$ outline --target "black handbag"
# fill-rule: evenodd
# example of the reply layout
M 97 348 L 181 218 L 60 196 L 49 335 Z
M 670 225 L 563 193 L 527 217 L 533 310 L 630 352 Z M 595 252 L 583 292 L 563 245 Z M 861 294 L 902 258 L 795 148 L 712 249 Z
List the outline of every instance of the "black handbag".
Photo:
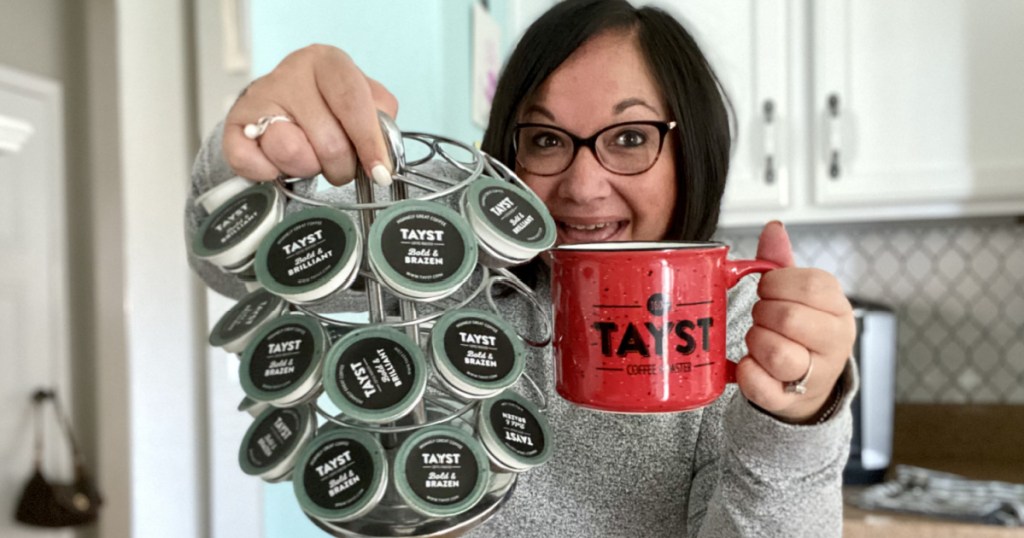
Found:
M 15 514 L 16 520 L 28 525 L 44 527 L 65 527 L 87 524 L 97 520 L 102 499 L 87 471 L 68 420 L 62 410 L 53 391 L 39 390 L 33 396 L 33 408 L 35 419 L 34 472 L 23 489 Z M 48 401 L 53 404 L 54 411 L 70 445 L 74 467 L 74 478 L 69 484 L 50 481 L 42 471 L 43 440 L 42 407 Z

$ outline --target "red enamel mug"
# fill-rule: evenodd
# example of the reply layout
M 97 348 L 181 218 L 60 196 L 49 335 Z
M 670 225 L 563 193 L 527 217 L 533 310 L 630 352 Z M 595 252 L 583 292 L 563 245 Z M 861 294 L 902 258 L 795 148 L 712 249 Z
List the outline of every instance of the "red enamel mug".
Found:
M 550 250 L 552 258 L 552 298 L 554 305 L 554 333 L 553 344 L 557 393 L 571 403 L 595 410 L 626 413 L 676 412 L 699 408 L 710 403 L 723 393 L 726 383 L 735 381 L 735 364 L 726 358 L 726 291 L 749 273 L 763 273 L 779 266 L 765 260 L 727 260 L 728 246 L 714 242 L 603 242 L 560 246 Z

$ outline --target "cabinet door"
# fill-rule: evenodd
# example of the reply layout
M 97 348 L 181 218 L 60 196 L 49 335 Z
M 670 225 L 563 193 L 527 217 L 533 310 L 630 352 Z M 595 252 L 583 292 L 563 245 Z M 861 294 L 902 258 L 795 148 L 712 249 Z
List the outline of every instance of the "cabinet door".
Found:
M 792 160 L 788 158 L 787 149 L 791 130 L 789 93 L 787 87 L 791 72 L 786 47 L 788 4 L 787 0 L 688 0 L 657 4 L 681 19 L 705 52 L 732 103 L 735 115 L 734 149 L 723 207 L 723 221 L 738 212 L 779 209 L 789 205 Z
M 1020 32 L 1024 25 L 1024 3 L 1017 0 L 898 0 L 820 0 L 810 4 L 813 33 L 811 52 L 814 69 L 812 140 L 815 146 L 813 203 L 823 205 L 930 204 L 931 209 L 941 204 L 1004 204 L 1024 200 L 1024 42 Z

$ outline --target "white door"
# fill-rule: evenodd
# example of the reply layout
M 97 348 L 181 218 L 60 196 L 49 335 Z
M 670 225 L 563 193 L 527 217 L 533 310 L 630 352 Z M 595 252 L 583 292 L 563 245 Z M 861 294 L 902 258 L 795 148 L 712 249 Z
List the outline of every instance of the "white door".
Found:
M 32 428 L 29 398 L 35 388 L 44 386 L 58 389 L 65 408 L 70 413 L 70 401 L 68 346 L 69 339 L 65 216 L 62 105 L 61 89 L 58 83 L 5 68 L 0 65 L 0 261 L 0 384 L 0 459 L 0 536 L 15 538 L 72 536 L 70 531 L 41 531 L 14 523 L 12 516 L 23 484 L 29 478 L 32 466 Z M 68 446 L 56 427 L 52 410 L 46 409 L 46 450 L 43 469 L 56 479 L 67 479 L 71 476 Z

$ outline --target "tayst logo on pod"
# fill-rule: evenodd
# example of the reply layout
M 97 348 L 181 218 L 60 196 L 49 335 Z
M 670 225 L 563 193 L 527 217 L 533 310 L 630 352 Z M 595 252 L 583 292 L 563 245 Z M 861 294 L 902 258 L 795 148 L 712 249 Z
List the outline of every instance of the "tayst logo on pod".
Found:
M 451 277 L 461 265 L 465 251 L 465 245 L 459 233 L 449 233 L 452 224 L 440 216 L 430 213 L 413 211 L 395 219 L 382 231 L 382 248 L 386 261 L 397 273 L 415 282 L 428 283 L 439 282 Z
M 268 254 L 267 263 L 268 270 L 273 279 L 286 286 L 297 287 L 313 282 L 327 274 L 337 265 L 342 262 L 340 254 L 345 251 L 347 236 L 340 226 L 333 221 L 322 218 L 312 218 L 297 223 L 277 236 Z
M 246 454 L 250 463 L 255 467 L 262 468 L 272 465 L 294 446 L 298 438 L 298 432 L 303 418 L 301 413 L 294 409 L 276 409 L 256 426 L 248 446 Z
M 472 379 L 480 381 L 491 381 L 505 378 L 513 368 L 515 351 L 508 335 L 497 326 L 485 319 L 470 317 L 451 324 L 444 335 L 444 351 L 455 369 Z
M 542 240 L 546 233 L 544 221 L 539 214 L 537 210 L 512 188 L 503 186 L 487 188 L 480 192 L 479 201 L 481 207 L 486 208 L 485 215 L 495 228 L 507 236 L 526 242 L 534 242 Z
M 250 378 L 258 389 L 269 392 L 280 390 L 297 382 L 308 369 L 313 359 L 314 336 L 304 326 L 297 324 L 287 324 L 273 331 L 260 341 L 252 356 L 249 373 Z
M 374 472 L 373 462 L 367 449 L 357 442 L 345 439 L 327 443 L 315 453 L 304 470 L 304 481 L 306 492 L 315 503 L 325 508 L 336 509 L 347 507 L 359 501 L 369 492 L 370 482 Z
M 203 245 L 207 248 L 212 250 L 222 248 L 233 241 L 256 223 L 260 222 L 263 214 L 267 211 L 270 199 L 262 193 L 254 192 L 254 193 L 239 197 L 216 212 L 213 216 L 214 222 L 207 230 L 203 237 Z
M 437 436 L 425 440 L 414 448 L 409 454 L 406 464 L 407 477 L 413 491 L 421 498 L 435 504 L 446 505 L 456 503 L 464 499 L 476 487 L 477 473 L 477 462 L 469 448 L 457 439 L 445 436 Z
M 499 438 L 508 449 L 523 457 L 534 457 L 543 452 L 545 445 L 545 439 L 540 425 L 531 412 L 515 401 L 509 400 L 499 400 L 491 407 L 490 420 Z
M 344 351 L 338 362 L 334 374 L 342 392 L 348 400 L 366 409 L 386 409 L 399 403 L 411 390 L 415 367 L 413 361 L 404 347 L 392 340 L 386 338 L 372 337 L 355 342 Z

